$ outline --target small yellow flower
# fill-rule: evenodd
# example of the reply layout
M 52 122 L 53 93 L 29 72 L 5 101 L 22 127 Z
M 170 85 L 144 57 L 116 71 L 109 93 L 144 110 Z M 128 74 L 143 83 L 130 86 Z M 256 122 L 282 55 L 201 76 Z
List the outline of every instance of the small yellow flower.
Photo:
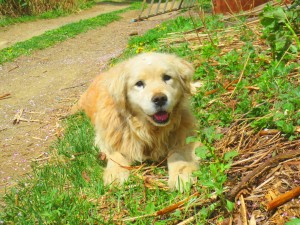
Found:
M 145 49 L 143 47 L 139 47 L 136 49 L 136 53 L 140 53 Z

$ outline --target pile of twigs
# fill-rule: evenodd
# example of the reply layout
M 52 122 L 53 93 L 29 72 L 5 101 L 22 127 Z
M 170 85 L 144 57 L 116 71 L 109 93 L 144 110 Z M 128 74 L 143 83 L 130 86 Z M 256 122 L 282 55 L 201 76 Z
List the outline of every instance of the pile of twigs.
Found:
M 239 153 L 238 159 L 236 159 L 228 173 L 228 181 L 227 185 L 230 190 L 227 194 L 228 198 L 236 202 L 236 206 L 234 219 L 243 221 L 247 217 L 253 218 L 252 224 L 264 224 L 268 222 L 270 224 L 282 224 L 293 217 L 300 217 L 300 199 L 291 200 L 300 194 L 300 140 L 288 141 L 281 134 L 278 130 L 264 130 L 256 133 L 251 129 L 247 123 L 234 123 L 224 134 L 224 138 L 216 144 L 218 150 L 221 154 L 236 148 Z M 290 190 L 291 193 L 285 194 Z M 286 201 L 288 203 L 283 205 Z
M 195 32 L 190 31 L 183 33 L 172 33 L 166 38 L 160 39 L 160 43 L 166 45 L 170 45 L 174 46 L 178 45 L 182 43 L 188 43 L 188 47 L 192 50 L 196 50 L 201 48 L 211 42 L 213 46 L 218 47 L 221 51 L 220 55 L 225 54 L 233 49 L 240 49 L 246 43 L 240 39 L 242 29 L 245 32 L 251 32 L 256 35 L 257 39 L 253 40 L 253 46 L 263 46 L 261 41 L 259 37 L 261 36 L 261 28 L 260 23 L 258 18 L 249 22 L 244 23 L 243 22 L 241 26 L 229 27 L 226 29 L 222 29 L 215 31 L 211 33 L 204 27 L 199 28 L 195 30 Z M 218 44 L 216 45 L 214 40 L 218 40 Z

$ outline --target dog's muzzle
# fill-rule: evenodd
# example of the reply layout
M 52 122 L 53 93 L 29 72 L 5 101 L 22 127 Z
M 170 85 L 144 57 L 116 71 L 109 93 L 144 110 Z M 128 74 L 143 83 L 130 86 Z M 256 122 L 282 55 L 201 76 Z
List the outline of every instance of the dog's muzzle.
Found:
M 168 97 L 164 94 L 162 93 L 158 93 L 154 95 L 151 100 L 153 103 L 156 109 L 156 113 L 151 116 L 152 119 L 156 124 L 163 125 L 167 124 L 169 121 L 170 115 L 165 109 L 166 106 L 168 101 Z

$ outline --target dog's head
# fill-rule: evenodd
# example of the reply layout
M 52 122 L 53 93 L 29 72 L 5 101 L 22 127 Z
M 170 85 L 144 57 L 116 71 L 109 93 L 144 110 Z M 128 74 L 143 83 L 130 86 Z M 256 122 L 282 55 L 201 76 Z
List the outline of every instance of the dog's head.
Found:
M 172 113 L 182 100 L 183 96 L 190 93 L 190 82 L 194 72 L 194 70 L 191 64 L 176 56 L 167 54 L 157 53 L 146 53 L 137 56 L 121 64 L 112 77 L 111 77 L 109 89 L 114 98 L 119 106 L 124 109 L 130 110 L 133 115 L 142 118 L 147 118 L 154 126 L 164 126 L 168 124 L 172 115 Z

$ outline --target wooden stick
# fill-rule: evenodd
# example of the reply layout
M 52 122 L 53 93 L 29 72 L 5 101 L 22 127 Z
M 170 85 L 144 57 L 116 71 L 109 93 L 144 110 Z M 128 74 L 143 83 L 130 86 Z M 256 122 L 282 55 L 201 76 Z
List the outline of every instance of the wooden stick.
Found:
M 191 200 L 189 199 L 195 196 L 197 196 L 200 194 L 197 192 L 192 195 L 183 200 L 176 203 L 172 205 L 168 206 L 163 209 L 156 212 L 157 215 L 163 215 L 173 211 L 177 209 L 183 205 L 188 201 Z
M 280 133 L 280 131 L 276 129 L 269 129 L 265 130 L 261 130 L 259 133 L 259 136 L 270 135 L 275 135 L 279 133 Z
M 205 92 L 205 96 L 213 94 L 220 90 L 219 88 L 215 89 L 214 89 L 210 91 Z
M 16 66 L 8 71 L 9 72 L 10 72 L 20 67 L 19 66 L 18 64 L 17 66 Z
M 239 199 L 241 204 L 240 212 L 241 214 L 242 224 L 244 225 L 248 225 L 247 222 L 247 212 L 245 203 L 243 195 L 240 195 Z
M 35 120 L 27 119 L 20 117 L 18 121 L 21 122 L 19 121 L 28 122 L 36 122 L 41 123 L 41 121 L 39 120 Z
M 125 218 L 120 221 L 124 222 L 131 221 L 136 221 L 134 220 L 144 218 L 151 217 L 155 217 L 156 215 L 156 213 L 151 213 L 153 214 L 148 214 L 134 217 L 126 218 Z
M 197 218 L 194 216 L 192 216 L 187 219 L 177 224 L 178 225 L 183 225 L 190 224 Z
M 300 195 L 300 186 L 297 187 L 279 196 L 268 203 L 266 207 L 267 211 L 270 211 L 278 207 L 294 198 Z
M 71 89 L 78 87 L 80 87 L 85 85 L 89 82 L 84 82 L 82 83 L 81 83 L 77 85 L 72 86 L 60 89 L 60 91 Z
M 0 100 L 6 99 L 11 97 L 11 94 L 9 93 L 5 93 L 7 94 L 0 95 Z

